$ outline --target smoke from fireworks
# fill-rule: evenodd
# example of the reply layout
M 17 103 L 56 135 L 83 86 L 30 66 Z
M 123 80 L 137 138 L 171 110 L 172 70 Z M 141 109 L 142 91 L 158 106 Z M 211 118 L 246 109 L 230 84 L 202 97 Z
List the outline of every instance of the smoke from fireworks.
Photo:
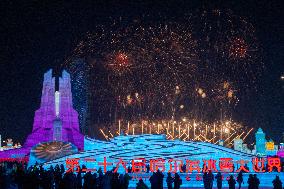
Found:
M 229 120 L 233 119 L 233 111 L 242 96 L 251 90 L 255 90 L 254 84 L 261 73 L 263 67 L 257 42 L 252 25 L 244 19 L 234 15 L 230 11 L 212 10 L 210 11 L 200 11 L 175 21 L 169 21 L 165 18 L 160 21 L 151 22 L 143 20 L 126 21 L 122 19 L 118 20 L 113 20 L 111 25 L 99 25 L 92 32 L 88 32 L 84 38 L 77 45 L 67 65 L 70 69 L 77 58 L 82 58 L 87 64 L 84 80 L 88 80 L 87 90 L 89 94 L 88 106 L 92 115 L 89 115 L 91 124 L 98 124 L 117 123 L 117 120 L 127 120 L 132 121 L 166 119 L 176 120 L 185 116 L 193 120 L 212 122 Z M 76 69 L 71 70 L 75 76 Z

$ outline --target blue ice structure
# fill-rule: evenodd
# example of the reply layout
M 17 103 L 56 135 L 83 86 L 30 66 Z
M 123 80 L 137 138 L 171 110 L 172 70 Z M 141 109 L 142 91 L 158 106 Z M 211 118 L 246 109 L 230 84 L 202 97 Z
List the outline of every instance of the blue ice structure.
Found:
M 256 155 L 260 157 L 273 156 L 277 155 L 278 149 L 278 145 L 275 145 L 273 141 L 274 140 L 266 140 L 266 138 L 265 134 L 261 128 L 259 128 L 255 135 L 256 141 Z
M 61 164 L 66 165 L 66 159 L 79 158 L 79 164 L 84 165 L 92 169 L 102 167 L 102 165 L 97 164 L 104 161 L 104 157 L 106 157 L 108 163 L 113 163 L 113 166 L 107 166 L 107 170 L 112 170 L 120 160 L 120 158 L 129 165 L 131 165 L 131 160 L 135 158 L 145 158 L 146 160 L 162 158 L 167 162 L 171 159 L 186 160 L 200 160 L 200 168 L 202 168 L 203 160 L 208 160 L 210 159 L 219 160 L 219 158 L 233 158 L 234 170 L 239 168 L 238 160 L 244 160 L 248 162 L 247 167 L 248 165 L 250 171 L 252 171 L 252 160 L 255 156 L 251 154 L 234 150 L 226 147 L 209 143 L 189 141 L 171 140 L 166 139 L 165 135 L 154 135 L 146 134 L 144 135 L 138 135 L 118 136 L 108 141 L 103 141 L 92 139 L 85 137 L 84 144 L 84 151 L 46 162 L 43 167 L 47 168 L 52 165 Z M 191 173 L 180 173 L 183 182 L 182 187 L 203 187 L 203 182 L 195 179 L 198 174 L 196 171 Z M 284 173 L 273 172 L 271 173 L 259 173 L 258 176 L 261 181 L 261 187 L 271 186 L 272 182 L 276 175 L 280 175 L 280 177 L 284 178 Z M 144 173 L 142 177 L 147 185 L 150 186 L 149 178 L 152 173 Z M 138 180 L 133 175 L 135 174 L 129 174 L 134 177 L 130 182 L 130 187 L 135 187 Z M 119 173 L 124 173 L 125 171 L 121 163 L 118 170 Z M 236 176 L 236 172 L 232 173 L 223 173 L 225 178 L 232 174 Z M 248 173 L 244 173 L 244 177 L 245 185 L 247 185 L 246 181 L 248 177 Z M 86 159 L 91 159 L 91 158 L 95 159 L 95 162 L 87 162 Z M 166 173 L 169 169 L 169 164 L 165 163 Z M 225 179 L 222 186 L 227 187 L 227 183 Z M 218 161 L 217 160 L 216 166 L 219 171 Z M 164 179 L 164 186 L 166 186 L 166 179 Z M 185 180 L 190 176 L 191 180 Z M 217 184 L 214 181 L 214 186 Z M 200 173 L 202 179 L 202 173 Z
M 265 135 L 262 129 L 260 128 L 259 128 L 255 135 L 256 139 L 256 154 L 261 156 L 265 155 L 265 150 L 266 152 L 265 146 L 266 138 L 265 140 Z

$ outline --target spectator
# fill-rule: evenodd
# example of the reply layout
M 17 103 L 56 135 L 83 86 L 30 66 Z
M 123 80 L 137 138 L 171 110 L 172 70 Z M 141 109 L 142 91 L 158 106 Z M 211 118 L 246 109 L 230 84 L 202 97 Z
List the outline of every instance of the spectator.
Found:
M 97 174 L 95 173 L 93 173 L 91 179 L 91 188 L 89 189 L 97 189 Z
M 158 182 L 157 177 L 155 172 L 151 175 L 150 179 L 151 187 L 151 189 L 157 189 L 158 187 Z
M 124 176 L 124 189 L 128 189 L 129 183 L 129 181 L 131 178 L 127 172 Z
M 170 172 L 168 172 L 167 175 L 168 175 L 166 180 L 167 186 L 168 189 L 172 189 L 172 184 L 174 180 L 172 177 Z
M 209 170 L 207 177 L 208 175 L 208 189 L 212 189 L 213 187 L 214 176 L 211 170 Z
M 207 189 L 209 188 L 208 173 L 206 172 L 204 172 L 203 176 L 203 180 L 204 188 Z
M 144 183 L 142 179 L 141 178 L 137 184 L 136 189 L 148 189 L 147 185 Z
M 256 173 L 255 175 L 254 173 L 253 180 L 253 184 L 254 188 L 253 186 L 254 189 L 258 189 L 260 184 L 259 178 L 258 180 Z
M 123 174 L 120 174 L 118 178 L 118 188 L 120 189 L 124 189 L 124 178 Z
M 243 176 L 242 172 L 239 172 L 238 177 L 237 175 L 237 180 L 239 187 L 239 189 L 241 189 L 241 186 L 243 182 Z
M 222 189 L 222 178 L 221 171 L 220 173 L 219 171 L 215 177 L 217 181 L 217 187 L 218 189 Z
M 82 180 L 81 171 L 79 171 L 76 177 L 76 189 L 82 189 Z
M 252 185 L 254 184 L 253 181 L 253 175 L 251 174 L 249 174 L 249 177 L 247 182 L 248 184 L 248 189 L 253 189 L 254 186 Z
M 182 184 L 182 180 L 178 174 L 179 173 L 175 173 L 174 182 L 174 189 L 179 189 Z
M 282 183 L 280 179 L 279 180 L 279 176 L 275 176 L 277 177 L 273 180 L 272 184 L 273 182 L 273 189 L 282 189 Z
M 163 180 L 164 176 L 162 172 L 158 169 L 156 174 L 157 178 L 157 185 L 158 183 L 157 188 L 158 189 L 163 189 Z
M 235 189 L 235 186 L 236 182 L 233 176 L 234 175 L 230 175 L 230 179 L 228 181 L 229 189 Z

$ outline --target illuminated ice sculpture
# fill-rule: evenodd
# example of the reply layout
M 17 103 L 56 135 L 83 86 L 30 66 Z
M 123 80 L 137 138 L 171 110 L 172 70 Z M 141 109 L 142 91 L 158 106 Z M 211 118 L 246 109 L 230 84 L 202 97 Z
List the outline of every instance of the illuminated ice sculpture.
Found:
M 265 150 L 266 152 L 265 145 L 266 141 L 265 136 L 265 134 L 261 128 L 259 128 L 255 135 L 256 141 L 256 154 L 261 156 L 265 155 Z
M 27 137 L 26 141 L 21 149 L 12 150 L 8 150 L 4 152 L 0 152 L 0 157 L 12 157 L 12 155 L 17 154 L 28 155 L 32 147 L 42 142 L 46 142 L 56 140 L 60 140 L 74 144 L 78 149 L 79 151 L 84 149 L 84 136 L 80 133 L 79 128 L 78 113 L 73 109 L 72 104 L 72 96 L 71 89 L 70 76 L 64 69 L 62 73 L 62 77 L 59 77 L 59 91 L 55 93 L 55 77 L 52 77 L 52 71 L 51 69 L 44 74 L 43 88 L 42 89 L 41 103 L 40 107 L 35 113 L 33 126 L 32 133 Z

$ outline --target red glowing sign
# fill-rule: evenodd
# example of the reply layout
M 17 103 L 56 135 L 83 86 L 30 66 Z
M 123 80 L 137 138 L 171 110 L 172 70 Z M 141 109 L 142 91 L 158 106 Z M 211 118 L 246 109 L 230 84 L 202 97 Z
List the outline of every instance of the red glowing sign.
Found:
M 233 172 L 234 168 L 233 159 L 231 158 L 220 158 L 219 163 L 219 165 L 220 171 L 225 172 Z
M 132 160 L 132 172 L 137 173 L 146 172 L 146 159 L 144 158 L 136 158 Z
M 265 161 L 262 157 L 261 159 L 257 158 L 253 158 L 252 163 L 253 163 L 253 167 L 252 165 L 254 171 L 257 172 L 265 172 L 264 165 Z
M 202 172 L 203 171 L 204 172 L 208 172 L 210 169 L 213 173 L 213 171 L 218 172 L 216 166 L 216 160 L 211 159 L 207 160 L 203 160 L 203 166 L 204 164 Z
M 193 171 L 198 171 L 196 172 L 200 173 L 200 169 L 201 170 L 199 165 L 200 163 L 200 161 L 198 160 L 186 160 L 186 172 L 188 172 L 188 169 L 191 174 Z
M 198 172 L 197 173 L 210 171 L 214 172 L 218 172 L 218 171 L 230 173 L 234 171 L 234 162 L 232 158 L 219 158 L 219 169 L 216 168 L 217 161 L 212 159 L 206 160 L 186 160 L 186 173 Z M 103 166 L 103 171 L 106 172 L 107 170 L 107 166 L 115 167 L 113 171 L 116 172 L 118 171 L 119 167 L 123 167 L 126 173 L 128 172 L 127 166 L 127 162 L 120 158 L 116 163 L 108 162 L 106 157 L 104 157 L 104 161 L 96 163 L 100 166 Z M 131 161 L 132 169 L 130 170 L 134 173 L 146 173 L 146 158 L 136 158 Z M 162 172 L 167 171 L 165 165 L 167 160 L 160 158 L 155 159 L 151 159 L 149 162 L 150 166 L 150 171 L 153 172 L 159 170 Z M 174 173 L 178 172 L 184 172 L 183 168 L 183 161 L 176 159 L 171 159 L 167 161 L 169 168 L 168 172 Z M 281 163 L 280 158 L 276 158 L 268 157 L 267 160 L 268 172 L 272 172 L 274 170 L 280 172 L 281 168 Z M 66 159 L 67 172 L 80 172 L 80 167 L 79 162 L 80 158 L 74 158 L 72 159 Z M 265 158 L 253 158 L 251 162 L 253 171 L 258 172 L 265 172 L 264 166 L 265 162 Z M 249 162 L 246 160 L 239 160 L 235 162 L 238 166 L 235 172 L 250 172 L 247 166 Z M 85 158 L 84 161 L 87 162 L 96 162 L 96 160 L 92 158 Z M 90 169 L 84 168 L 81 170 L 85 172 L 92 171 L 96 171 L 96 169 Z M 200 167 L 201 162 L 203 162 L 203 168 Z
M 281 165 L 280 158 L 268 158 L 267 163 L 268 161 L 268 168 L 269 172 L 272 172 L 274 167 L 275 168 L 276 168 L 279 173 L 281 169 Z
M 159 170 L 163 172 L 165 171 L 165 160 L 161 158 L 157 158 L 159 159 L 151 159 L 150 162 L 150 171 L 153 172 L 157 172 L 155 171 Z
M 74 158 L 70 159 L 66 159 L 66 163 L 67 171 L 65 172 L 78 172 L 80 171 L 79 158 Z
M 170 166 L 170 170 L 168 172 L 174 173 L 178 172 L 177 170 L 178 168 L 179 172 L 183 172 L 182 168 L 183 164 L 183 161 L 181 160 L 170 159 L 169 161 L 168 159 L 168 162 Z M 172 161 L 174 164 L 174 169 L 172 163 Z

